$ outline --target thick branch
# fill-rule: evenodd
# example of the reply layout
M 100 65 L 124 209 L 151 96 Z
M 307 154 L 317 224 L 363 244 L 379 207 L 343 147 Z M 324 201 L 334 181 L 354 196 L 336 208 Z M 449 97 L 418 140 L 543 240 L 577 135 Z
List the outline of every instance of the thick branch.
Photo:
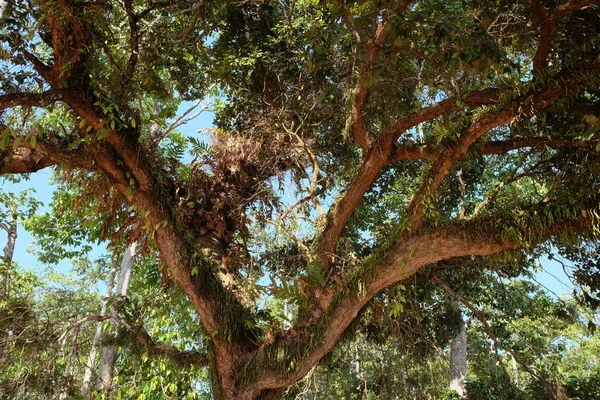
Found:
M 190 299 L 214 345 L 215 357 L 215 365 L 218 375 L 224 379 L 221 383 L 222 389 L 234 393 L 235 383 L 231 380 L 235 375 L 232 371 L 245 355 L 244 349 L 250 346 L 255 339 L 250 328 L 244 324 L 246 310 L 235 296 L 224 288 L 223 284 L 214 273 L 210 260 L 205 260 L 195 243 L 188 242 L 181 233 L 183 229 L 170 211 L 175 205 L 169 206 L 171 189 L 168 185 L 154 178 L 157 174 L 142 147 L 136 142 L 129 142 L 124 139 L 128 136 L 119 131 L 107 129 L 99 112 L 80 97 L 72 97 L 67 100 L 68 105 L 98 131 L 108 131 L 105 141 L 110 148 L 99 151 L 93 157 L 98 170 L 107 176 L 114 186 L 127 200 L 130 204 L 134 204 L 144 212 L 143 219 L 151 227 L 156 245 L 173 279 Z M 129 179 L 127 173 L 136 180 L 132 185 Z
M 328 270 L 333 262 L 336 248 L 348 220 L 362 199 L 364 194 L 372 185 L 381 170 L 387 163 L 389 156 L 389 150 L 391 144 L 386 148 L 376 148 L 368 153 L 356 177 L 344 193 L 342 197 L 335 204 L 329 212 L 326 225 L 320 237 L 317 253 L 318 257 L 321 261 L 324 269 Z
M 547 57 L 550 52 L 552 40 L 554 37 L 556 29 L 557 16 L 554 14 L 547 11 L 541 1 L 542 0 L 533 0 L 531 5 L 532 11 L 539 22 L 540 26 L 540 35 L 538 41 L 538 47 L 536 53 L 533 58 L 533 72 L 538 73 L 544 70 L 546 66 Z
M 393 136 L 396 140 L 402 133 L 419 124 L 461 109 L 461 99 L 455 98 L 448 98 L 397 120 L 393 124 L 382 130 L 381 134 Z M 500 89 L 490 88 L 484 90 L 468 93 L 463 96 L 462 101 L 466 106 L 473 107 L 478 107 L 486 105 L 492 105 L 496 103 L 502 91 Z
M 399 146 L 393 145 L 397 134 L 423 118 L 434 117 L 445 109 L 449 113 L 456 103 L 444 100 L 443 105 L 430 107 L 422 112 L 398 121 L 396 128 L 388 130 L 373 149 L 367 153 L 357 176 L 329 212 L 326 226 L 321 234 L 317 248 L 317 254 L 325 270 L 329 270 L 333 260 L 337 244 L 350 217 L 384 166 L 401 160 L 412 159 L 420 159 L 435 160 L 428 179 L 424 180 L 422 187 L 415 195 L 409 209 L 409 227 L 414 232 L 422 223 L 426 208 L 426 197 L 434 194 L 441 185 L 454 163 L 464 157 L 472 145 L 493 128 L 510 122 L 518 117 L 526 117 L 532 115 L 550 105 L 570 90 L 575 90 L 585 81 L 577 71 L 567 71 L 556 76 L 561 85 L 546 90 L 528 93 L 513 103 L 498 111 L 483 115 L 477 119 L 460 136 L 456 145 L 444 150 L 428 145 L 419 146 L 409 145 Z M 579 144 L 572 139 L 540 137 L 541 138 L 517 138 L 511 141 L 503 141 L 491 142 L 479 149 L 481 154 L 500 154 L 515 148 L 539 146 L 543 145 L 589 147 L 593 143 Z M 465 97 L 474 104 L 491 103 L 495 102 L 499 94 L 494 88 L 473 93 Z M 591 63 L 582 67 L 589 71 L 600 69 L 599 63 Z
M 420 227 L 424 219 L 428 201 L 437 191 L 456 162 L 464 157 L 471 146 L 493 128 L 507 124 L 519 117 L 528 117 L 544 109 L 561 97 L 569 90 L 576 90 L 584 81 L 578 72 L 568 71 L 559 75 L 560 85 L 541 91 L 530 93 L 524 96 L 517 102 L 495 112 L 484 114 L 475 120 L 460 136 L 456 144 L 445 151 L 436 159 L 428 175 L 424 180 L 422 185 L 413 198 L 408 209 L 409 229 L 414 232 Z M 600 68 L 600 63 L 592 63 L 588 65 L 592 71 Z
M 573 11 L 581 10 L 598 4 L 593 0 L 568 0 L 557 6 L 552 10 L 547 10 L 543 5 L 541 0 L 532 0 L 531 9 L 533 13 L 540 25 L 540 35 L 538 41 L 538 47 L 536 53 L 533 58 L 533 70 L 534 74 L 543 71 L 547 65 L 547 59 L 552 47 L 552 41 L 556 33 L 558 21 Z
M 71 7 L 70 1 L 56 1 L 42 0 L 41 5 L 46 18 L 45 21 L 50 31 L 53 51 L 53 62 L 50 73 L 43 77 L 54 87 L 59 88 L 65 87 L 72 77 L 78 77 L 84 65 L 85 54 L 85 49 L 88 39 L 88 32 L 84 24 L 84 19 L 78 14 L 81 12 Z
M 128 21 L 130 32 L 130 53 L 129 58 L 122 76 L 122 80 L 121 84 L 117 90 L 117 97 L 120 97 L 126 90 L 133 76 L 140 55 L 139 52 L 139 42 L 140 34 L 137 25 L 138 17 L 134 13 L 132 0 L 124 0 L 124 6 Z
M 596 0 L 567 0 L 555 8 L 555 11 L 560 14 L 564 13 L 568 13 L 574 11 L 586 9 L 593 6 L 598 4 Z
M 45 168 L 59 164 L 63 162 L 73 167 L 78 168 L 78 167 L 90 169 L 94 166 L 90 155 L 82 150 L 70 151 L 64 151 L 53 146 L 38 139 L 37 145 L 33 148 L 30 143 L 23 142 L 14 150 L 9 150 L 0 152 L 0 174 L 27 173 L 36 172 Z M 13 141 L 11 141 L 6 148 L 13 149 Z
M 365 52 L 365 60 L 362 67 L 358 83 L 352 91 L 353 99 L 353 106 L 351 111 L 352 129 L 352 134 L 359 145 L 364 151 L 370 147 L 371 138 L 364 120 L 364 114 L 369 92 L 369 82 L 372 78 L 374 68 L 381 49 L 391 28 L 390 20 L 378 24 L 375 31 L 366 45 Z
M 23 50 L 23 54 L 28 61 L 31 62 L 34 68 L 38 74 L 48 82 L 52 82 L 54 80 L 52 72 L 52 68 L 47 65 L 37 58 L 37 57 L 26 50 Z
M 244 324 L 245 309 L 233 295 L 227 291 L 212 271 L 211 262 L 203 259 L 192 250 L 194 245 L 182 238 L 168 202 L 174 200 L 169 197 L 170 189 L 167 183 L 161 183 L 152 177 L 156 175 L 144 151 L 137 142 L 127 141 L 128 133 L 108 128 L 101 112 L 91 105 L 88 99 L 76 91 L 64 91 L 61 100 L 98 132 L 106 132 L 104 143 L 99 143 L 93 154 L 86 154 L 84 159 L 74 154 L 57 151 L 47 151 L 40 142 L 34 150 L 23 144 L 14 155 L 7 154 L 0 171 L 4 173 L 15 172 L 30 172 L 62 162 L 78 167 L 103 173 L 130 204 L 135 204 L 143 213 L 143 220 L 151 227 L 157 247 L 174 280 L 188 297 L 199 315 L 206 331 L 211 335 L 214 345 L 216 370 L 223 379 L 222 385 L 224 389 L 234 391 L 233 370 L 244 355 L 242 348 L 248 347 L 253 338 L 251 332 Z
M 0 110 L 21 106 L 30 107 L 44 107 L 52 103 L 62 100 L 65 96 L 69 94 L 69 90 L 65 89 L 51 89 L 41 93 L 22 92 L 18 93 L 11 93 L 3 95 L 0 95 Z
M 525 148 L 540 148 L 545 146 L 555 148 L 564 147 L 591 150 L 596 149 L 600 141 L 596 140 L 592 140 L 586 141 L 573 138 L 563 137 L 540 136 L 536 137 L 516 137 L 512 140 L 490 141 L 484 143 L 480 145 L 475 145 L 477 154 L 483 155 L 504 154 L 514 150 Z M 405 160 L 435 160 L 442 154 L 443 148 L 439 146 L 425 145 L 404 144 L 396 146 L 390 159 L 390 163 L 394 163 Z
M 556 210 L 565 208 L 551 202 L 538 204 L 515 214 L 515 218 L 523 224 L 512 224 L 505 215 L 506 223 L 517 230 L 521 229 L 521 241 L 508 240 L 499 233 L 497 215 L 470 221 L 458 221 L 455 226 L 448 226 L 445 234 L 438 233 L 439 228 L 432 229 L 432 233 L 424 233 L 406 238 L 400 232 L 397 242 L 387 250 L 385 259 L 379 264 L 366 265 L 358 277 L 341 283 L 338 296 L 332 296 L 324 314 L 314 328 L 319 340 L 314 340 L 312 332 L 303 333 L 301 328 L 297 326 L 299 334 L 293 338 L 283 338 L 273 344 L 276 355 L 277 346 L 292 346 L 303 349 L 307 347 L 311 349 L 305 359 L 298 363 L 299 368 L 294 373 L 275 373 L 267 369 L 258 376 L 257 384 L 260 389 L 276 388 L 290 385 L 303 376 L 324 356 L 332 349 L 362 308 L 376 295 L 386 288 L 396 284 L 412 276 L 425 266 L 446 260 L 467 256 L 488 256 L 517 248 L 535 246 L 562 232 L 591 233 L 598 222 L 591 217 L 596 211 L 590 213 L 589 209 L 597 210 L 599 198 L 595 197 L 573 206 L 572 212 L 563 214 L 558 220 Z M 537 226 L 533 234 L 526 219 L 536 220 Z M 259 354 L 259 358 L 265 357 L 267 349 L 263 348 Z M 471 237 L 465 236 L 463 232 L 479 232 Z
M 403 243 L 394 249 L 392 257 L 382 264 L 371 268 L 359 281 L 345 283 L 345 295 L 329 309 L 321 320 L 323 333 L 319 338 L 318 343 L 303 362 L 298 370 L 290 374 L 279 375 L 270 371 L 266 371 L 258 376 L 257 385 L 263 389 L 280 387 L 292 384 L 303 376 L 324 356 L 333 348 L 349 325 L 357 316 L 359 311 L 377 294 L 387 287 L 397 283 L 413 275 L 424 266 L 444 259 L 463 256 L 468 254 L 482 256 L 496 253 L 511 248 L 513 245 L 494 242 L 486 240 L 468 240 L 461 237 L 444 237 L 438 234 L 415 237 Z M 310 339 L 299 335 L 295 340 L 303 341 Z M 300 349 L 309 344 L 296 344 Z

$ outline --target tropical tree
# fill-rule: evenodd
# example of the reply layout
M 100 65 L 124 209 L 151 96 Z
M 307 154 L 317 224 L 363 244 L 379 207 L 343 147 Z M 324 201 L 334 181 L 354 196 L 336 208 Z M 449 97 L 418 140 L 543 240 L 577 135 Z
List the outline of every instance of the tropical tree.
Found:
M 116 1 L 34 0 L 6 3 L 0 30 L 3 60 L 0 65 L 2 174 L 29 173 L 54 165 L 61 174 L 63 185 L 79 190 L 71 205 L 88 213 L 80 225 L 115 244 L 127 238 L 140 243 L 140 251 L 161 261 L 159 269 L 185 293 L 202 329 L 198 352 L 157 341 L 139 326 L 122 323 L 144 337 L 144 348 L 154 355 L 164 354 L 210 367 L 213 397 L 234 399 L 277 398 L 329 354 L 365 306 L 385 290 L 396 290 L 394 313 L 403 314 L 402 284 L 433 265 L 451 270 L 474 263 L 485 266 L 520 259 L 544 248 L 593 241 L 598 224 L 599 9 L 593 0 L 542 1 L 317 1 Z M 210 132 L 209 142 L 183 136 L 168 128 L 180 101 L 199 99 L 212 89 L 218 97 L 216 128 Z M 266 295 L 295 304 L 292 321 L 286 321 L 262 301 Z M 592 286 L 586 293 L 593 299 L 598 289 Z

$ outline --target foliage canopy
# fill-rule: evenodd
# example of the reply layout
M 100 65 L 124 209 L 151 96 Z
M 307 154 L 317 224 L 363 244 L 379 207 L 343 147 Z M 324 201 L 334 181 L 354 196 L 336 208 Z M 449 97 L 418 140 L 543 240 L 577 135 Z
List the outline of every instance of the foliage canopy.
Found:
M 494 270 L 503 278 L 519 275 L 541 251 L 554 247 L 577 262 L 582 297 L 588 305 L 598 306 L 598 264 L 585 261 L 596 251 L 599 219 L 600 11 L 594 0 L 399 1 L 246 0 L 237 2 L 203 1 L 118 1 L 32 0 L 3 3 L 0 72 L 0 173 L 29 173 L 54 165 L 64 188 L 57 218 L 79 228 L 71 240 L 139 241 L 144 255 L 153 259 L 163 282 L 173 282 L 186 295 L 202 329 L 198 335 L 208 356 L 194 363 L 211 367 L 213 393 L 216 398 L 244 399 L 276 397 L 308 373 L 335 346 L 362 311 L 385 304 L 390 315 L 401 319 L 407 310 L 406 285 L 481 282 L 474 270 Z M 182 101 L 200 99 L 209 93 L 215 98 L 216 125 L 207 142 L 177 133 L 173 119 Z M 295 304 L 295 315 L 288 322 L 261 301 L 266 297 Z M 452 313 L 440 312 L 439 326 L 451 327 Z M 144 344 L 160 353 L 154 340 Z

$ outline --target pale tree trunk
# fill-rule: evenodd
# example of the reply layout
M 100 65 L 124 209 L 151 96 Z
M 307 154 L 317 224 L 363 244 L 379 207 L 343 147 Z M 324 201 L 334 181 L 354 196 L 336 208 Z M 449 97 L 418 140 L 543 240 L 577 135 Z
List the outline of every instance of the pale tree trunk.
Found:
M 119 296 L 125 297 L 127 293 L 133 266 L 134 258 L 136 254 L 136 248 L 137 244 L 134 242 L 128 246 L 122 259 L 120 272 L 116 289 L 114 296 L 118 297 Z M 100 363 L 97 387 L 109 390 L 112 382 L 114 365 L 117 354 L 117 348 L 110 346 L 104 346 L 102 350 L 102 358 Z
M 80 327 L 78 325 L 74 330 L 71 348 L 69 354 L 66 358 L 65 369 L 63 376 L 65 380 L 59 396 L 59 400 L 65 400 L 70 398 L 69 390 L 70 386 L 69 378 L 73 377 L 72 376 L 73 368 L 73 364 L 75 361 L 77 353 L 76 347 L 78 340 L 79 331 Z M 65 344 L 67 341 L 69 337 L 65 337 Z M 78 315 L 75 319 L 79 319 Z
M 283 329 L 286 330 L 292 327 L 293 325 L 293 303 L 289 302 L 286 298 L 284 301 L 283 308 L 284 320 L 283 325 Z
M 92 385 L 92 376 L 93 374 L 99 345 L 102 334 L 102 322 L 98 322 L 87 362 L 83 379 L 81 391 L 83 396 L 88 396 Z M 114 284 L 114 280 L 118 266 L 118 260 L 115 258 L 111 269 L 108 278 L 106 294 L 104 301 L 103 301 L 100 315 L 104 317 L 107 313 L 107 309 L 108 303 L 111 297 Z
M 0 20 L 2 20 L 5 16 L 5 14 L 8 9 L 8 1 L 6 0 L 0 0 Z
M 8 298 L 10 291 L 10 286 L 11 282 L 10 280 L 11 268 L 14 252 L 17 236 L 17 218 L 16 209 L 13 208 L 11 214 L 11 218 L 7 226 L 3 226 L 7 233 L 7 242 L 4 248 L 4 261 L 7 269 L 5 273 L 2 277 L 1 288 L 1 294 L 2 298 Z
M 466 326 L 461 317 L 460 330 L 451 343 L 450 366 L 449 374 L 450 384 L 450 389 L 456 391 L 461 398 L 466 398 L 466 387 L 465 387 L 467 368 L 467 351 L 466 330 Z
M 519 376 L 516 359 L 515 359 L 513 355 L 511 354 L 512 365 L 513 379 L 516 388 L 517 387 L 518 389 L 519 385 Z

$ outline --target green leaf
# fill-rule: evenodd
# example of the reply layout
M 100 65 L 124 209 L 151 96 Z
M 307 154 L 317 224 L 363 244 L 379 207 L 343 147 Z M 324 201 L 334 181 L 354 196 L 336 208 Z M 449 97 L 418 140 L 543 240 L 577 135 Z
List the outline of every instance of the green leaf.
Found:
M 594 115 L 590 114 L 586 114 L 584 118 L 587 124 L 588 123 L 590 125 L 597 125 L 598 123 L 598 118 Z
M 20 145 L 22 140 L 22 136 L 18 136 L 14 139 L 13 144 L 13 150 L 16 150 Z

